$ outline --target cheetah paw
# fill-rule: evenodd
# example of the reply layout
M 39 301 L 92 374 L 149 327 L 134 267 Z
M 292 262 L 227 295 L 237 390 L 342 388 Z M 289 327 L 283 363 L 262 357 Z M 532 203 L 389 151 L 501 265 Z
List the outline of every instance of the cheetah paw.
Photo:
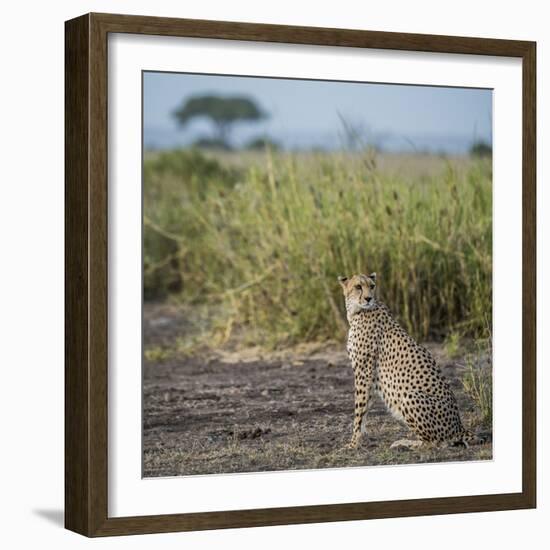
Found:
M 401 450 L 413 450 L 418 449 L 423 446 L 423 441 L 419 440 L 411 440 L 404 439 L 393 442 L 390 446 L 390 449 Z

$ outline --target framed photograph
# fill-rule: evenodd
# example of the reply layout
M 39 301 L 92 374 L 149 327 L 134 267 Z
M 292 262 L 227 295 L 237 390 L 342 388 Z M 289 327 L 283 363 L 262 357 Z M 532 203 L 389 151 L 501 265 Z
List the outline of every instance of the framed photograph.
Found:
M 101 14 L 89 14 L 66 22 L 66 512 L 66 528 L 88 536 L 100 536 L 532 508 L 536 506 L 535 299 L 536 44 L 522 41 Z

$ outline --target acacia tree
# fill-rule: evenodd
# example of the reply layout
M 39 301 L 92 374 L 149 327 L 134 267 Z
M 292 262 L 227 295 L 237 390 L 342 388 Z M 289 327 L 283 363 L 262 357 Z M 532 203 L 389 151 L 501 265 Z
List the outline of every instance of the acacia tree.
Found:
M 183 103 L 173 114 L 180 126 L 184 126 L 194 119 L 199 118 L 207 118 L 213 123 L 216 129 L 216 138 L 221 143 L 227 145 L 231 129 L 237 122 L 254 121 L 258 121 L 267 117 L 267 114 L 259 108 L 253 100 L 247 97 L 240 96 L 228 97 L 222 97 L 210 95 L 193 96 Z

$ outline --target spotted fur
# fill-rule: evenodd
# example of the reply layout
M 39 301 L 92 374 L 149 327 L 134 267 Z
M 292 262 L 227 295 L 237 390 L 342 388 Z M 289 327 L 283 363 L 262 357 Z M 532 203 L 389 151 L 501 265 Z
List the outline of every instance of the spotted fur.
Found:
M 430 352 L 418 343 L 397 323 L 386 306 L 375 299 L 376 283 L 376 273 L 369 275 L 356 275 L 350 278 L 338 277 L 344 292 L 349 329 L 347 347 L 355 378 L 355 409 L 352 436 L 350 446 L 357 447 L 363 433 L 368 406 L 374 392 L 378 393 L 387 407 L 396 418 L 402 421 L 417 435 L 421 442 L 459 444 L 466 444 L 472 437 L 463 427 L 455 397 Z

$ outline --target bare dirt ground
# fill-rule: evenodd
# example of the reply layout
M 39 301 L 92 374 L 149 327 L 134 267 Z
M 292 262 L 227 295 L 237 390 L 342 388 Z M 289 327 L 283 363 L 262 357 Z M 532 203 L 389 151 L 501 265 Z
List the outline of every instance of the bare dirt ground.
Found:
M 143 373 L 143 444 L 145 477 L 363 466 L 368 465 L 483 460 L 492 458 L 491 432 L 480 428 L 475 404 L 464 392 L 461 380 L 463 365 L 460 359 L 447 359 L 443 345 L 429 343 L 425 346 L 431 350 L 455 392 L 466 427 L 484 436 L 486 443 L 465 448 L 424 448 L 416 450 L 389 449 L 394 441 L 412 436 L 408 429 L 387 413 L 378 397 L 371 404 L 367 419 L 368 440 L 355 450 L 345 449 L 350 437 L 353 413 L 353 375 L 343 344 L 328 344 L 322 347 L 306 346 L 289 351 L 265 354 L 257 350 L 204 352 L 194 356 L 173 355 L 155 359 L 155 354 L 147 354 Z M 144 316 L 145 349 L 166 346 L 185 329 L 186 323 L 172 308 L 146 304 Z

